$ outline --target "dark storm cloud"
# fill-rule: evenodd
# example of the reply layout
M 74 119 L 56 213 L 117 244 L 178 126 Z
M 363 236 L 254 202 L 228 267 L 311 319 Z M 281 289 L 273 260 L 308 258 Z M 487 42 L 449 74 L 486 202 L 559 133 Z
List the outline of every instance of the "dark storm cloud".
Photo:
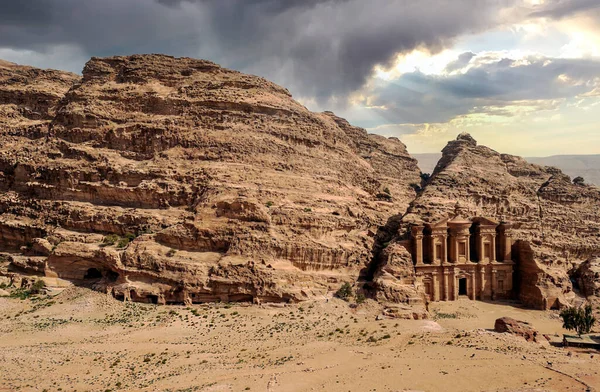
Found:
M 458 59 L 450 63 L 446 66 L 446 72 L 450 72 L 461 69 L 468 65 L 472 58 L 476 56 L 474 53 L 470 52 L 466 52 L 459 55 Z
M 390 66 L 397 54 L 422 47 L 435 51 L 448 45 L 460 35 L 486 29 L 500 22 L 497 18 L 502 8 L 513 4 L 519 0 L 269 0 L 32 0 L 24 1 L 0 0 L 0 48 L 25 49 L 43 53 L 59 45 L 68 45 L 88 55 L 101 56 L 147 52 L 155 52 L 206 58 L 243 71 L 257 73 L 291 88 L 296 94 L 325 100 L 333 96 L 343 96 L 362 87 L 376 65 Z
M 600 75 L 600 60 L 570 59 L 530 58 L 527 63 L 518 63 L 509 59 L 502 59 L 492 63 L 480 64 L 471 68 L 465 73 L 449 75 L 428 75 L 418 72 L 404 74 L 394 81 L 380 85 L 372 91 L 371 105 L 386 108 L 376 110 L 391 123 L 443 123 L 459 116 L 471 113 L 486 113 L 496 115 L 512 115 L 505 107 L 511 105 L 519 105 L 548 106 L 550 101 L 573 97 L 590 92 L 598 87 Z
M 554 0 L 543 4 L 538 11 L 533 12 L 531 16 L 538 17 L 549 17 L 555 19 L 559 19 L 583 12 L 592 11 L 600 9 L 600 0 Z

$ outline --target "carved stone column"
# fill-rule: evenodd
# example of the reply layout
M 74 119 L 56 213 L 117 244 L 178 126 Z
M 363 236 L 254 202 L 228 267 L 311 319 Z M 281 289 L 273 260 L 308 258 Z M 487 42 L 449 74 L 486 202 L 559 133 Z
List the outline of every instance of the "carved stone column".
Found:
M 472 300 L 476 300 L 476 292 L 477 294 L 476 287 L 476 271 L 474 270 L 471 275 L 471 298 Z
M 492 292 L 492 300 L 495 300 L 497 287 L 497 281 L 496 277 L 497 271 L 494 267 L 492 270 L 491 284 Z
M 414 226 L 412 229 L 412 234 L 414 239 L 414 243 L 415 261 L 418 266 L 424 265 L 423 260 L 423 226 Z
M 449 295 L 449 271 L 445 270 L 443 271 L 444 291 L 444 301 L 448 301 L 450 300 Z
M 456 268 L 455 268 L 453 272 L 453 300 L 458 300 L 459 296 L 459 291 L 458 276 L 458 272 Z
M 439 281 L 438 272 L 433 270 L 432 274 L 433 294 L 433 301 L 438 301 L 440 300 L 439 291 Z
M 480 266 L 480 300 L 484 300 L 485 290 L 485 268 L 484 266 Z
M 496 234 L 494 233 L 490 235 L 492 239 L 491 242 L 491 253 L 490 260 L 491 262 L 495 262 L 497 260 L 496 253 Z
M 448 243 L 447 238 L 447 234 L 443 235 L 443 241 L 442 246 L 443 250 L 441 263 L 445 265 L 448 261 L 448 251 L 447 247 Z

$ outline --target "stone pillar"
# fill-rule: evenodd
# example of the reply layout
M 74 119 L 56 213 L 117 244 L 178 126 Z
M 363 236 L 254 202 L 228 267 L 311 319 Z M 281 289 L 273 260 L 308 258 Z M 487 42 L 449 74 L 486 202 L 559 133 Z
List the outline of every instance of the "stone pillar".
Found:
M 479 262 L 485 262 L 484 253 L 484 237 L 480 232 L 478 235 L 478 254 Z
M 512 227 L 510 223 L 503 223 L 498 227 L 498 231 L 500 234 L 500 250 L 501 254 L 498 257 L 498 261 L 512 261 L 512 237 L 511 239 L 512 231 L 511 232 Z
M 503 251 L 504 254 L 503 261 L 511 261 L 512 259 L 512 241 L 511 234 L 510 230 L 507 229 L 504 234 L 504 247 Z
M 459 291 L 458 276 L 458 272 L 456 268 L 455 268 L 453 272 L 453 300 L 458 300 L 459 296 Z
M 436 241 L 437 237 L 434 232 L 431 236 L 430 246 L 431 264 L 433 265 L 437 265 L 437 257 L 438 255 L 436 253 Z
M 439 291 L 439 283 L 438 272 L 433 270 L 432 274 L 433 294 L 433 301 L 438 301 L 440 300 Z
M 471 298 L 472 300 L 476 300 L 476 271 L 474 270 L 471 275 L 471 294 L 472 292 Z
M 415 259 L 416 265 L 424 265 L 423 260 L 423 226 L 415 226 L 412 228 L 412 232 L 414 240 L 414 245 Z
M 491 282 L 492 294 L 492 300 L 495 300 L 496 295 L 497 283 L 496 275 L 497 271 L 494 267 L 492 270 Z
M 491 262 L 495 262 L 497 260 L 496 253 L 496 234 L 491 234 L 491 253 L 490 260 Z
M 457 250 L 456 237 L 455 233 L 451 232 L 450 231 L 449 242 L 448 256 L 447 261 L 450 263 L 455 263 L 457 260 Z
M 449 271 L 444 270 L 443 272 L 444 288 L 444 301 L 448 301 L 450 300 L 449 295 Z
M 485 268 L 486 267 L 482 266 L 480 268 L 480 300 L 484 300 L 485 290 Z
M 447 235 L 443 235 L 443 239 L 442 248 L 443 250 L 441 263 L 444 264 L 448 262 L 448 253 L 447 246 L 448 242 L 447 239 Z

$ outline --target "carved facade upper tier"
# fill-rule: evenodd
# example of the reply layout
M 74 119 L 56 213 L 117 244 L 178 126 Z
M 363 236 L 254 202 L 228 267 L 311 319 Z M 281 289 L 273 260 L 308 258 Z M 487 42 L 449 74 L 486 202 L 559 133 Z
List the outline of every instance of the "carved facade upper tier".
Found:
M 507 298 L 511 296 L 513 284 L 513 273 L 511 225 L 505 222 L 500 223 L 484 217 L 464 218 L 458 211 L 453 217 L 438 222 L 412 226 L 411 232 L 411 250 L 418 280 L 423 286 L 429 300 L 457 300 L 461 295 L 473 299 L 486 299 Z

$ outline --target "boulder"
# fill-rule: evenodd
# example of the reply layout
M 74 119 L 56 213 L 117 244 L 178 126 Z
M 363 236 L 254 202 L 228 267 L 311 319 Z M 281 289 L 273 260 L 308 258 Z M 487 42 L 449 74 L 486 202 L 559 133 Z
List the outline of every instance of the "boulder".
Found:
M 503 317 L 495 320 L 494 330 L 499 333 L 507 333 L 515 335 L 524 337 L 528 341 L 532 342 L 536 342 L 537 340 L 538 331 L 533 328 L 530 324 L 524 321 L 519 321 L 509 317 Z

